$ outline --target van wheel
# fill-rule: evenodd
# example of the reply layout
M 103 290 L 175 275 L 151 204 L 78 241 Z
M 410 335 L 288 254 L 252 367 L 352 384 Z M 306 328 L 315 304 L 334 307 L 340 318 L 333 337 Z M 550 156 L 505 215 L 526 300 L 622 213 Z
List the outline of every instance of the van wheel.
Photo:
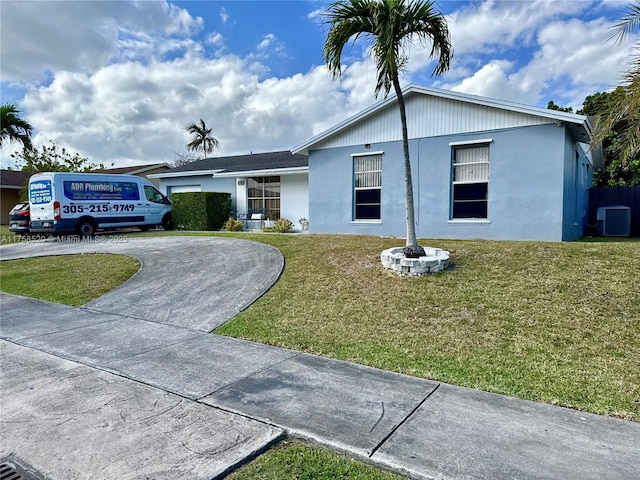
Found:
M 95 222 L 91 219 L 81 219 L 76 226 L 76 231 L 77 235 L 84 237 L 90 237 L 94 235 L 96 230 Z
M 174 228 L 173 219 L 171 213 L 168 213 L 163 217 L 162 222 L 162 226 L 164 230 L 173 230 Z

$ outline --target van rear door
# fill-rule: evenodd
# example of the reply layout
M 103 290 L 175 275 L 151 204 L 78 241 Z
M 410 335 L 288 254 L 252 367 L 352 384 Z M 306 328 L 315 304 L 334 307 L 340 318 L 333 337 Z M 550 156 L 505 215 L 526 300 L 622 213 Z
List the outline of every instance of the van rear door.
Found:
M 49 176 L 42 176 L 38 175 L 32 177 L 29 184 L 30 217 L 32 221 L 43 222 L 49 222 L 52 224 L 47 227 L 53 227 L 54 215 L 54 210 L 53 179 Z

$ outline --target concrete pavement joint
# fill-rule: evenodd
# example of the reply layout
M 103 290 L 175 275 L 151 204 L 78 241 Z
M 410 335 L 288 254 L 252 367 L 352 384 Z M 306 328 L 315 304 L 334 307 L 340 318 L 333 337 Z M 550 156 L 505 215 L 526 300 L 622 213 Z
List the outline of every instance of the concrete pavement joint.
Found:
M 370 459 L 379 449 L 403 424 L 407 422 L 410 418 L 429 398 L 432 394 L 436 392 L 440 386 L 438 383 L 429 394 L 407 415 L 395 426 L 391 430 L 371 451 L 369 455 Z
M 214 394 L 224 391 L 224 390 L 234 386 L 243 381 L 254 376 L 261 374 L 266 371 L 293 359 L 301 355 L 304 352 L 294 352 L 292 355 L 277 362 L 271 364 L 267 366 L 262 369 L 255 371 L 248 375 L 237 380 L 222 387 L 218 389 L 208 393 L 196 399 L 199 403 L 203 399 Z M 224 337 L 227 338 L 233 338 L 231 337 Z
M 95 326 L 102 325 L 115 322 L 118 319 L 108 319 L 106 320 L 96 321 L 95 323 L 85 324 L 44 333 L 39 333 L 35 335 L 29 336 L 24 336 L 19 338 L 19 341 L 32 339 L 44 337 L 61 333 L 70 332 L 84 328 L 88 326 Z M 19 345 L 23 345 L 5 337 L 0 334 L 0 338 L 4 340 L 11 341 Z

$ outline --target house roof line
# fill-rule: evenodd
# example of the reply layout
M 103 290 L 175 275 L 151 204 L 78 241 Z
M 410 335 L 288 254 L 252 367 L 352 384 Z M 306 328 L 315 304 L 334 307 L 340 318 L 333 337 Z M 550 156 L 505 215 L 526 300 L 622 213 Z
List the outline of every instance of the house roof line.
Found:
M 196 170 L 173 172 L 169 171 L 155 174 L 148 175 L 148 178 L 170 178 L 190 176 L 215 175 L 215 174 L 223 171 L 223 169 L 214 169 L 212 170 Z
M 309 171 L 308 167 L 289 167 L 259 170 L 234 171 L 228 172 L 223 171 L 213 174 L 213 177 L 219 178 L 222 177 L 247 177 L 258 176 L 281 175 L 301 173 L 305 173 Z
M 522 104 L 514 102 L 430 87 L 423 86 L 412 83 L 405 86 L 402 90 L 405 97 L 413 93 L 417 93 L 489 107 L 542 117 L 559 122 L 566 122 L 583 126 L 590 138 L 592 133 L 592 125 L 586 116 Z M 308 154 L 309 147 L 332 136 L 341 130 L 360 121 L 374 112 L 380 110 L 397 101 L 397 97 L 393 95 L 375 103 L 363 110 L 291 149 L 293 154 Z
M 105 168 L 91 173 L 119 174 L 117 173 L 133 175 L 143 173 L 146 171 L 153 170 L 159 168 L 165 167 L 169 168 L 169 164 L 165 162 L 166 163 L 147 164 L 141 165 L 137 165 L 126 167 L 121 167 Z

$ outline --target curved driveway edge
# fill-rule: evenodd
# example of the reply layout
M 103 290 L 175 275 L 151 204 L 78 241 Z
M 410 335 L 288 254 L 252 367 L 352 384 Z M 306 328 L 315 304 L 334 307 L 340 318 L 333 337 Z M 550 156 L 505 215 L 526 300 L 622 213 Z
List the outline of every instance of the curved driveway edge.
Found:
M 100 240 L 68 242 L 64 241 L 27 242 L 0 247 L 0 260 L 5 260 L 41 256 L 89 253 L 110 253 L 127 255 L 139 259 L 142 265 L 137 274 L 118 287 L 84 306 L 88 309 L 142 319 L 202 331 L 211 331 L 248 307 L 269 290 L 278 279 L 284 267 L 284 259 L 280 251 L 268 245 L 246 240 L 217 237 L 190 237 L 177 236 L 130 239 L 123 237 L 121 242 L 109 241 L 109 237 L 96 237 Z

